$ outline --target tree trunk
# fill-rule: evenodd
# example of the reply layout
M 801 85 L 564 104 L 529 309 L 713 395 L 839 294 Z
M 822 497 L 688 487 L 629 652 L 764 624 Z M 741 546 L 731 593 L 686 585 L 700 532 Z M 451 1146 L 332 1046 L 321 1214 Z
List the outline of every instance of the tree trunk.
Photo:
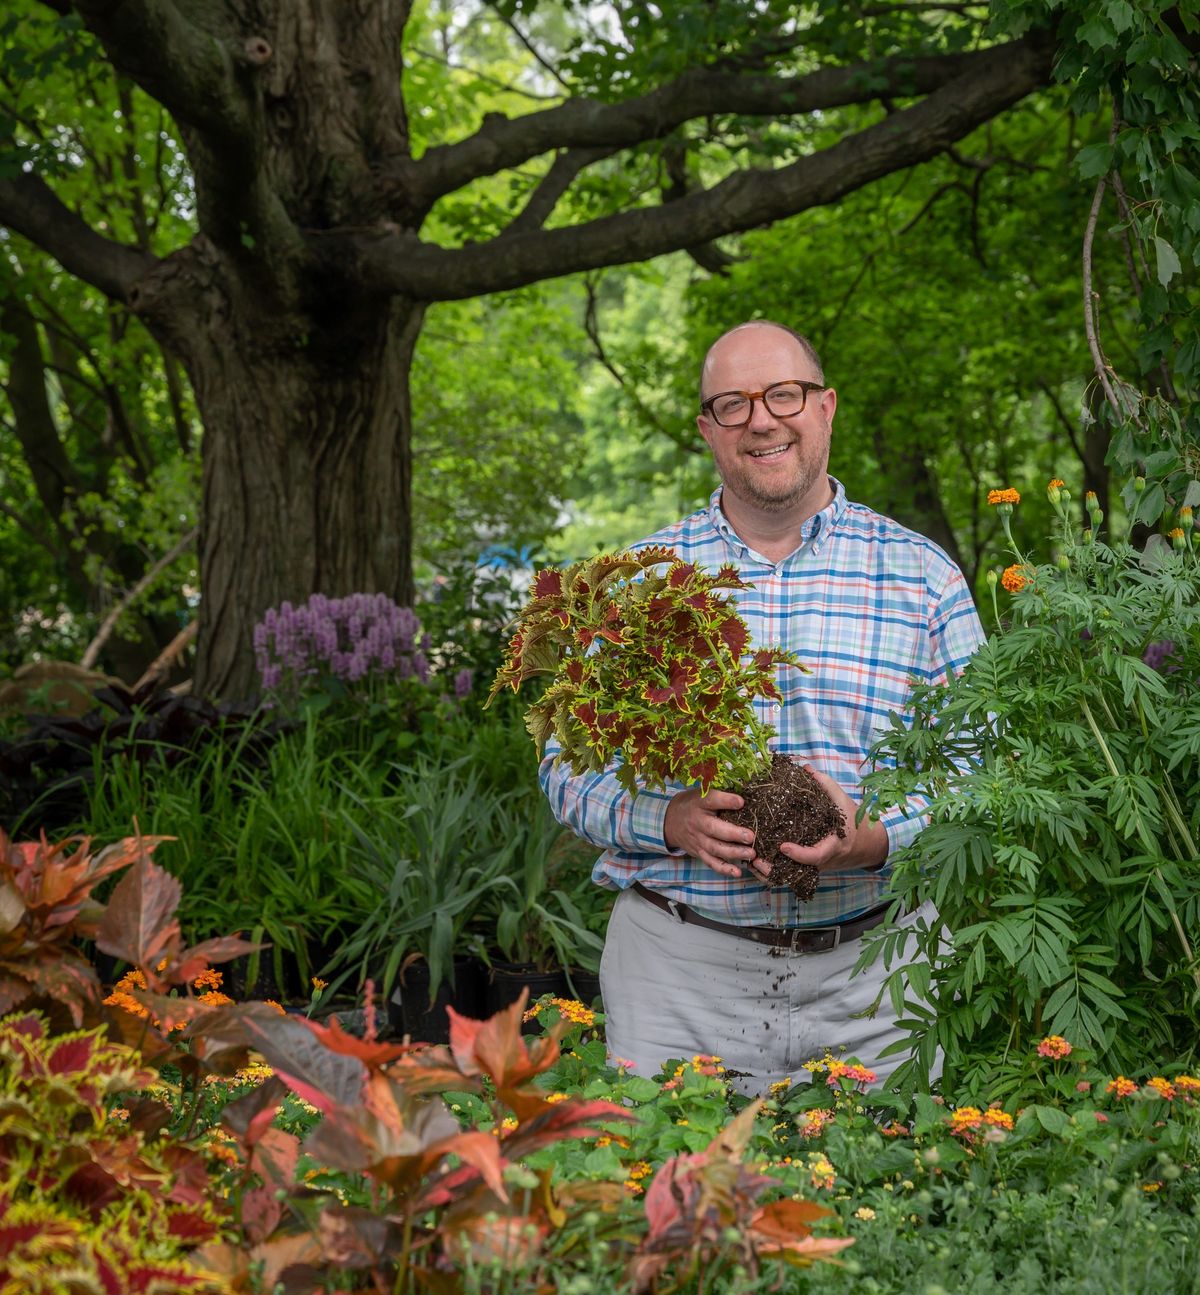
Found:
M 158 321 L 185 362 L 203 421 L 203 522 L 199 545 L 202 597 L 195 681 L 197 693 L 233 700 L 248 699 L 258 688 L 251 635 L 265 612 L 287 600 L 299 604 L 318 591 L 330 596 L 381 592 L 408 606 L 413 598 L 410 531 L 411 477 L 410 366 L 424 307 L 401 298 L 312 302 L 304 315 L 280 312 L 278 303 L 256 297 L 255 284 L 240 281 L 225 257 L 223 270 L 204 284 L 202 316 L 183 328 L 178 315 Z M 141 302 L 153 320 L 155 303 Z

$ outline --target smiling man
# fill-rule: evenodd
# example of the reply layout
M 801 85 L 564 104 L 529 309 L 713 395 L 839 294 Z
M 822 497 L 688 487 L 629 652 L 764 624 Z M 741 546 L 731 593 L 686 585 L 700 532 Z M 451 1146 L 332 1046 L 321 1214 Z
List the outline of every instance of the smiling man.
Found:
M 883 921 L 889 855 L 916 836 L 924 820 L 895 811 L 855 825 L 868 749 L 893 712 L 904 713 L 911 679 L 935 683 L 962 669 L 984 636 L 961 572 L 937 545 L 847 497 L 828 469 L 837 398 L 808 339 L 780 324 L 757 320 L 730 330 L 712 345 L 702 367 L 698 424 L 722 481 L 706 508 L 634 546 L 671 545 L 683 559 L 713 571 L 730 563 L 755 587 L 737 598 L 756 645 L 790 648 L 815 672 L 782 671 L 781 702 L 758 700 L 759 715 L 778 730 L 777 749 L 807 765 L 845 814 L 846 831 L 807 848 L 785 843 L 782 852 L 821 871 L 814 900 L 803 905 L 787 887 L 772 887 L 750 831 L 716 817 L 743 804 L 734 793 L 680 787 L 628 796 L 612 771 L 575 776 L 553 762 L 557 748 L 549 745 L 540 775 L 559 820 L 605 850 L 592 874 L 598 884 L 619 889 L 600 967 L 610 1050 L 650 1075 L 665 1058 L 719 1054 L 743 1091 L 758 1092 L 828 1051 L 856 1056 L 885 1079 L 903 1058 L 879 1054 L 901 1036 L 886 1001 L 871 1015 L 885 973 L 879 964 L 852 980 L 861 935 Z M 917 912 L 903 921 L 933 920 L 933 913 Z

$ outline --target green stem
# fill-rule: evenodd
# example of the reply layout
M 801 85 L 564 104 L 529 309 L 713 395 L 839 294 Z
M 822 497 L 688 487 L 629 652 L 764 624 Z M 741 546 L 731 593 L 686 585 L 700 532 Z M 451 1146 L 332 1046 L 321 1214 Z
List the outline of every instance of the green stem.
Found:
M 1081 698 L 1079 703 L 1082 712 L 1096 740 L 1105 762 L 1114 778 L 1120 778 L 1120 774 L 1107 743 L 1085 699 Z

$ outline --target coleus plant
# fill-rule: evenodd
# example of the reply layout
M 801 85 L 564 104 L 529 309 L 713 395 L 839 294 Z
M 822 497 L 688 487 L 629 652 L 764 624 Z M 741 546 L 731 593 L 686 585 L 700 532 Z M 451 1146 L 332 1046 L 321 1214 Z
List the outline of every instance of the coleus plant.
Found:
M 751 588 L 729 564 L 713 575 L 681 559 L 671 547 L 655 546 L 634 553 L 604 554 L 538 575 L 491 691 L 488 703 L 506 687 L 516 691 L 531 677 L 552 676 L 544 694 L 527 709 L 526 725 L 540 750 L 553 733 L 561 747 L 560 758 L 577 773 L 601 770 L 619 756 L 616 777 L 629 793 L 681 783 L 697 784 L 702 790 L 744 787 L 770 770 L 773 728 L 754 714 L 755 698 L 781 699 L 775 676 L 778 665 L 807 670 L 793 654 L 777 647 L 752 648 L 749 629 L 724 591 Z

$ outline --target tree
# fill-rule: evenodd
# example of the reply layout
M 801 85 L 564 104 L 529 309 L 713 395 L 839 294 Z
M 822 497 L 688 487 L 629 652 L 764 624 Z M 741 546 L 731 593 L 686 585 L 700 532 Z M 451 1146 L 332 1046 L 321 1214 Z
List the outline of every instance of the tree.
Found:
M 199 688 L 230 696 L 252 688 L 251 626 L 267 606 L 314 591 L 382 590 L 404 601 L 411 597 L 411 420 L 408 371 L 426 307 L 688 247 L 702 256 L 713 240 L 836 199 L 880 177 L 931 158 L 1048 80 L 1053 46 L 1042 32 L 991 45 L 978 42 L 979 23 L 959 6 L 877 6 L 877 17 L 831 15 L 808 21 L 805 7 L 776 2 L 679 4 L 665 24 L 640 0 L 618 4 L 612 26 L 585 39 L 550 73 L 561 101 L 517 115 L 490 115 L 464 137 L 419 147 L 425 128 L 405 96 L 406 48 L 424 19 L 404 0 L 349 6 L 334 0 L 270 0 L 251 9 L 227 0 L 125 0 L 46 0 L 65 46 L 94 52 L 170 114 L 191 168 L 198 231 L 163 255 L 113 235 L 64 200 L 36 156 L 20 155 L 21 134 L 11 129 L 10 167 L 0 182 L 0 223 L 46 250 L 68 271 L 127 307 L 187 370 L 204 427 Z M 772 124 L 776 167 L 745 166 L 747 135 Z M 488 199 L 488 177 L 507 176 L 516 201 Z M 662 202 L 651 202 L 646 186 L 656 179 Z M 482 229 L 464 235 L 464 212 Z M 515 25 L 514 4 L 496 7 Z

